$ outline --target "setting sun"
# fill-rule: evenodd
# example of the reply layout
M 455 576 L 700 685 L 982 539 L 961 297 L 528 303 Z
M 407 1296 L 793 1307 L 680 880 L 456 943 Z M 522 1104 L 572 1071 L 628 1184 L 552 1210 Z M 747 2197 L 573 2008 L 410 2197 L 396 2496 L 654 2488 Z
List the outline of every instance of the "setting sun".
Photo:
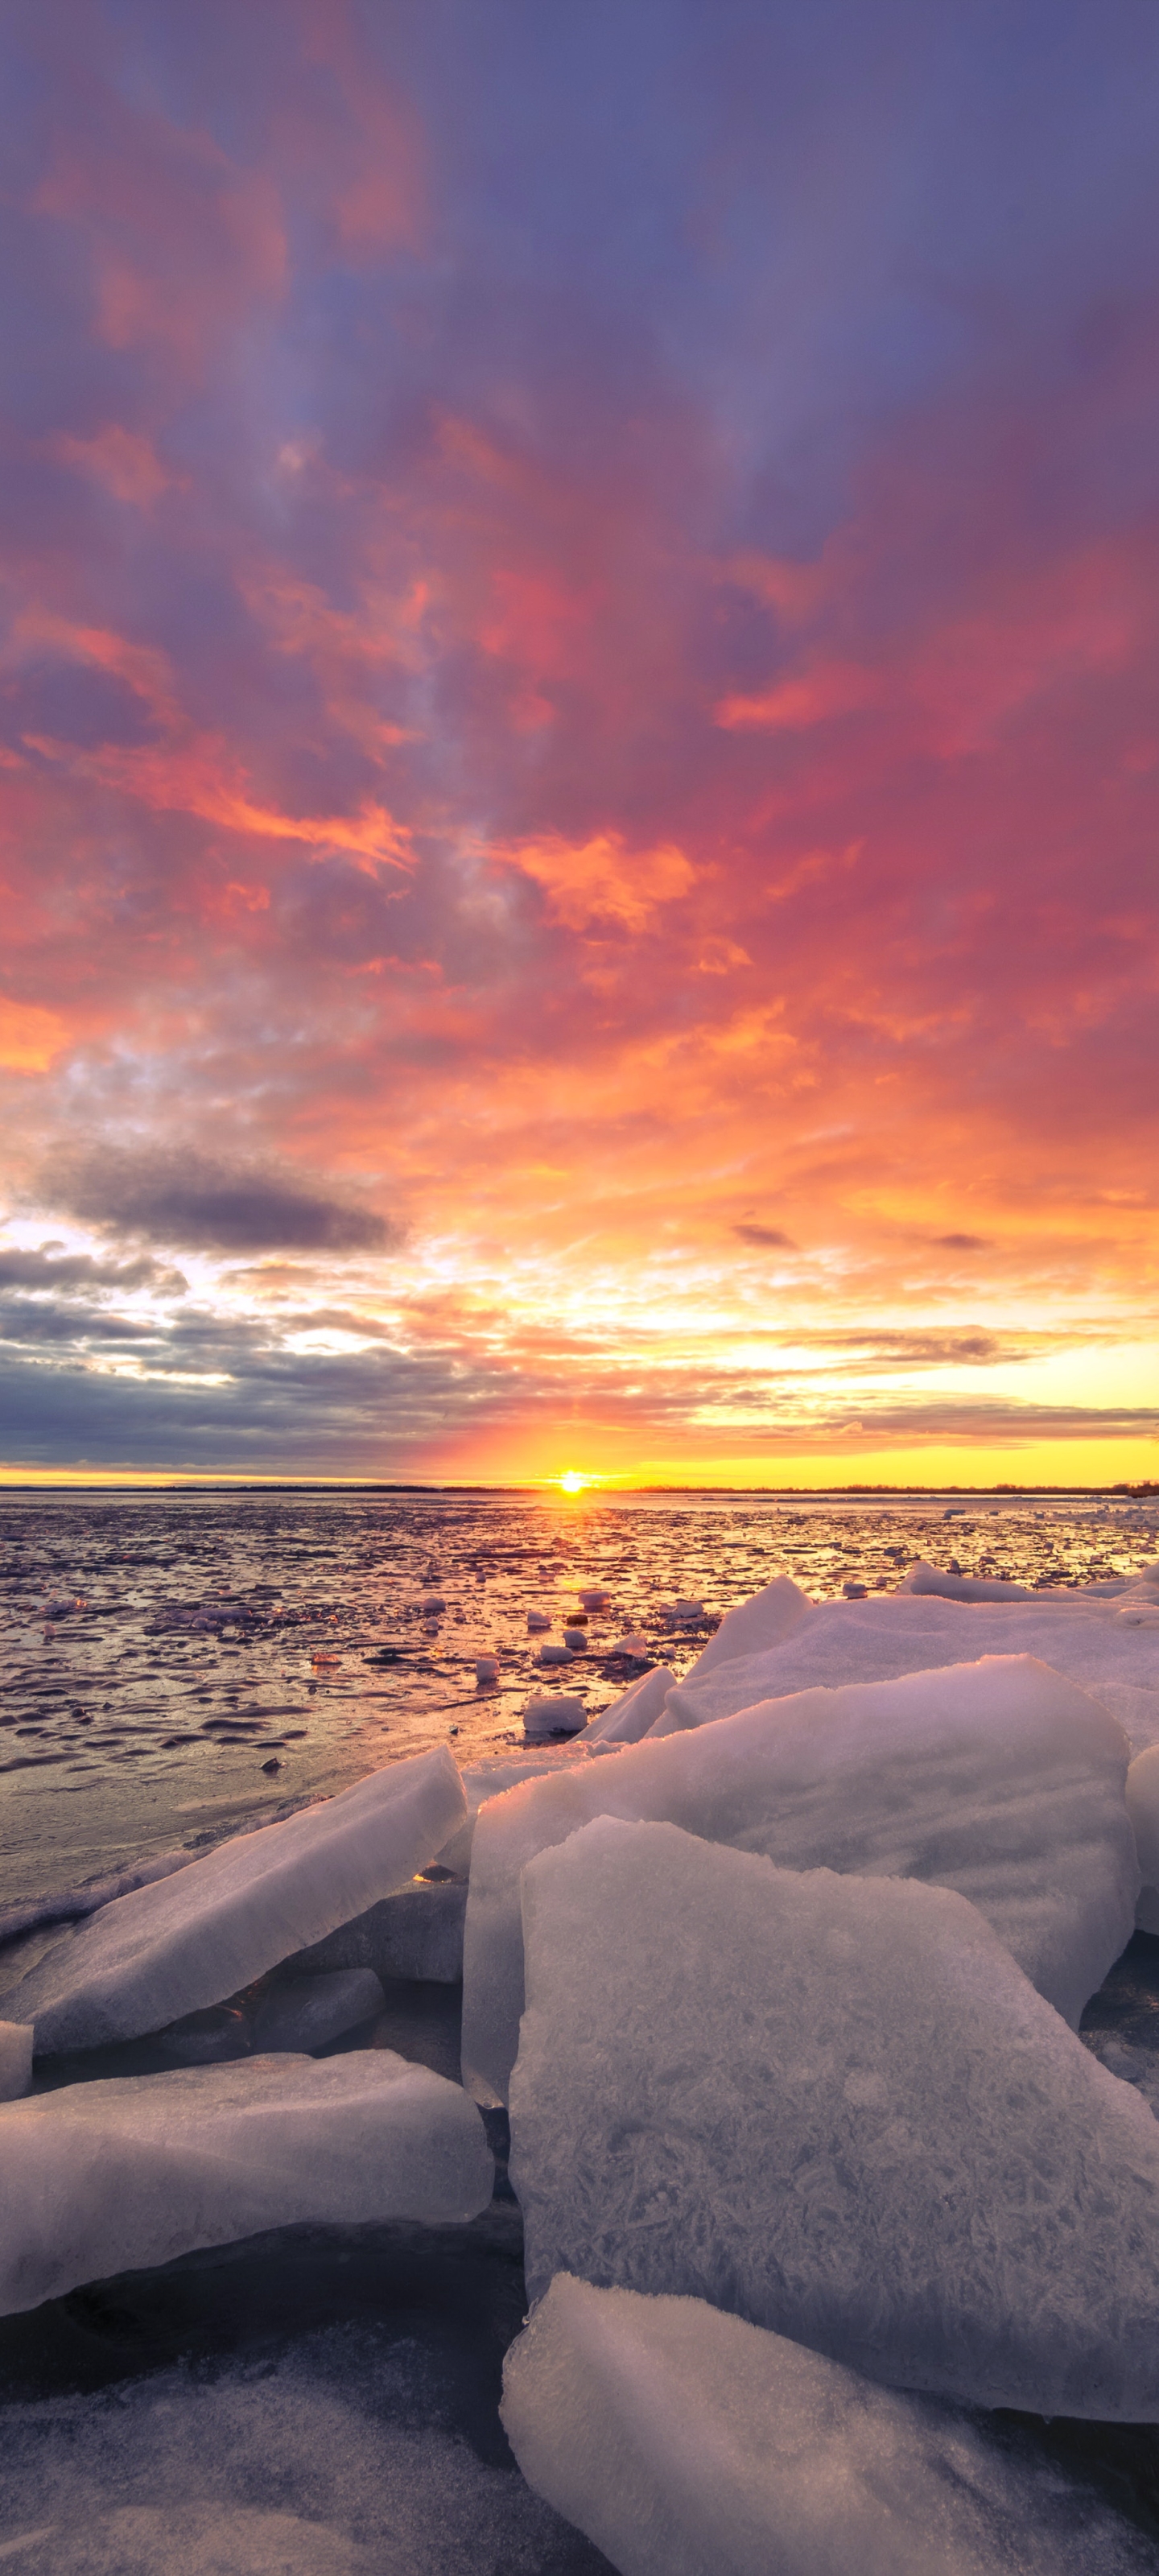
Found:
M 590 1480 L 576 1471 L 567 1471 L 556 1480 L 562 1492 L 569 1494 L 579 1494 L 587 1489 Z

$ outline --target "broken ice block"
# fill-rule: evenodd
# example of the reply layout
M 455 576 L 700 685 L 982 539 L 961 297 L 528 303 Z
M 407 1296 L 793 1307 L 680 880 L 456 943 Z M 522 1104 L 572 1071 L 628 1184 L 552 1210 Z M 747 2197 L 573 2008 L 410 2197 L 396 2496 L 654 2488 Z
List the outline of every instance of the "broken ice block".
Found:
M 583 1700 L 574 1694 L 534 1695 L 528 1701 L 524 1716 L 525 1732 L 529 1737 L 559 1733 L 575 1734 L 584 1728 L 586 1713 Z
M 465 1879 L 451 1878 L 433 1883 L 418 1880 L 281 1964 L 284 1973 L 303 1976 L 342 1969 L 370 1969 L 380 1981 L 411 1980 L 455 1984 L 462 1975 L 463 1923 L 467 1891 Z
M 791 1578 L 783 1575 L 755 1595 L 726 1612 L 715 1633 L 685 1678 L 690 1682 L 732 1659 L 779 1645 L 805 1621 L 814 1606 Z
M 15 2100 L 28 2092 L 32 2074 L 33 2031 L 31 2026 L 2 2021 L 0 2025 L 0 2101 Z
M 295 1976 L 274 1982 L 263 1998 L 253 2024 L 253 2046 L 256 2052 L 314 2052 L 384 2012 L 385 1996 L 378 1976 L 366 1966 Z
M 528 1994 L 511 2094 L 511 2177 L 524 2211 L 527 2287 L 534 2301 L 561 2269 L 603 2284 L 704 2298 L 888 2382 L 977 2405 L 1136 2422 L 1159 2420 L 1159 2126 L 1136 2090 L 1106 2072 L 1030 1985 L 978 1912 L 949 1887 L 779 1870 L 761 1856 L 706 1843 L 665 1824 L 630 1826 L 605 1816 L 527 1865 L 523 1885 Z
M 636 1743 L 644 1736 L 662 1711 L 667 1693 L 673 1687 L 675 1678 L 670 1669 L 664 1665 L 646 1673 L 604 1711 L 591 1721 L 584 1734 L 584 1743 Z M 650 1651 L 641 1639 L 644 1655 Z
M 227 1842 L 176 1875 L 109 1904 L 30 1972 L 4 1999 L 12 2016 L 35 2022 L 37 2054 L 89 2047 L 159 2029 L 185 2015 L 236 1993 L 260 1974 L 407 1883 L 465 1819 L 466 1801 L 450 1751 L 442 1747 L 382 1770 L 322 1804 Z
M 909 1570 L 899 1587 L 901 1593 L 935 1595 L 970 1602 L 997 1602 L 1027 1600 L 1033 1597 L 1029 1588 L 1004 1580 L 964 1576 L 957 1572 L 937 1569 L 925 1560 L 918 1560 Z
M 1094 1594 L 1093 1587 L 1016 1599 L 1013 1586 L 1001 1586 L 1001 1602 L 975 1603 L 928 1594 L 894 1593 L 859 1602 L 815 1604 L 779 1643 L 709 1664 L 704 1657 L 670 1695 L 662 1724 L 665 1730 L 696 1725 L 806 1688 L 883 1680 L 989 1656 L 1031 1654 L 1113 1707 L 1121 1689 L 1159 1690 L 1159 1633 L 1149 1627 L 1127 1625 L 1116 1602 Z
M 474 1839 L 465 1933 L 463 2051 L 465 2081 L 484 2104 L 504 2099 L 523 2000 L 518 1874 L 529 1857 L 599 1814 L 668 1819 L 708 1840 L 766 1852 L 782 1866 L 930 1880 L 957 1887 L 978 1906 L 1041 1992 L 1073 2023 L 1131 1936 L 1139 1871 L 1123 1795 L 1128 1748 L 1116 1721 L 1080 1690 L 1030 1657 L 1007 1657 L 833 1691 L 819 1689 L 768 1702 L 713 1724 L 628 1746 L 614 1759 L 516 1788 L 482 1807 Z
M 239 2063 L 73 2085 L 0 2108 L 0 2154 L 5 2180 L 5 2230 L 0 2252 L 0 2314 L 31 2308 L 79 2284 L 298 2221 L 341 2223 L 398 2218 L 436 2222 L 467 2221 L 487 2205 L 493 2186 L 493 2163 L 479 2116 L 458 2086 L 387 2051 L 366 2050 L 325 2060 L 280 2056 L 251 2057 Z
M 1135 2531 L 1098 2500 L 1061 2477 L 1057 2462 L 1026 2461 L 943 2401 L 886 2390 L 830 2359 L 697 2300 L 601 2289 L 561 2273 L 505 2357 L 502 2420 L 523 2475 L 531 2486 L 591 2539 L 624 2576 L 871 2576 L 1081 2576 L 1126 2576 L 1137 2565 Z

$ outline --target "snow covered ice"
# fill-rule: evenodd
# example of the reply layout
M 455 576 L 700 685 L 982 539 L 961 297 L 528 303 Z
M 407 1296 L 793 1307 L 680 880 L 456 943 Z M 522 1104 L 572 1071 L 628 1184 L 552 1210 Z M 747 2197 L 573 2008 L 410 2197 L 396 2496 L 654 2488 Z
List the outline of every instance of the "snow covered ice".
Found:
M 0 2150 L 6 2213 L 0 2260 L 0 2314 L 30 2308 L 81 2283 L 302 2220 L 338 2222 L 392 2218 L 464 2222 L 485 2207 L 492 2193 L 493 2163 L 479 2115 L 459 2087 L 388 2051 L 364 2050 L 323 2060 L 283 2056 L 73 2085 L 0 2107 Z
M 528 1996 L 511 2090 L 511 2176 L 524 2212 L 527 2288 L 535 2299 L 562 2269 L 602 2285 L 702 2297 L 889 2383 L 980 2405 L 1137 2422 L 1159 2420 L 1159 2126 L 1137 2092 L 1106 2073 L 1031 1986 L 980 1914 L 952 1888 L 789 1870 L 659 1824 L 631 1826 L 605 1816 L 530 1862 L 522 1877 Z
M 505 2099 L 523 1999 L 519 1873 L 532 1855 L 600 1814 L 671 1821 L 709 1840 L 766 1853 L 783 1866 L 931 1880 L 958 1888 L 976 1904 L 1042 1993 L 1073 2023 L 1129 1939 L 1134 1921 L 1139 1872 L 1123 1795 L 1129 1747 L 1114 1720 L 1078 1688 L 1026 1656 L 908 1676 L 896 1682 L 803 1692 L 522 1786 L 483 1806 L 476 1824 L 465 1928 L 463 2051 L 465 2080 L 483 2103 Z
M 1046 2469 L 1013 2459 L 958 2412 L 935 2400 L 885 2390 L 833 2361 L 694 2299 L 603 2289 L 559 2273 L 506 2357 L 502 2417 L 528 2483 L 589 2536 L 625 2576 L 900 2576 L 1123 2576 L 1141 2563 L 1137 2545 L 1092 2497 L 1076 2501 Z
M 7 2017 L 35 2023 L 37 2055 L 89 2047 L 159 2029 L 193 2010 L 215 2003 L 404 1885 L 464 1821 L 466 1808 L 458 1771 L 445 1747 L 386 1768 L 323 1804 L 229 1841 L 179 1873 L 110 1903 L 52 1951 L 4 1998 Z

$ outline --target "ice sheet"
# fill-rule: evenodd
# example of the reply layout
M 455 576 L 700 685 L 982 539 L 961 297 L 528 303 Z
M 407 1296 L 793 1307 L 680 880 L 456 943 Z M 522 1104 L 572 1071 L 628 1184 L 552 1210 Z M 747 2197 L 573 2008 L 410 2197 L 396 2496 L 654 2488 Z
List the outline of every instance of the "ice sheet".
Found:
M 162 2028 L 193 2010 L 215 2003 L 407 1883 L 465 1818 L 465 1798 L 453 1759 L 445 1746 L 383 1770 L 324 1803 L 222 1845 L 180 1873 L 111 1902 L 50 1954 L 4 1998 L 7 2017 L 35 2023 L 37 2055 L 88 2047 Z
M 961 2413 L 935 2400 L 887 2391 L 831 2360 L 697 2300 L 598 2288 L 560 2273 L 506 2357 L 502 2418 L 527 2482 L 590 2537 L 625 2576 L 889 2576 L 1078 2576 L 1123 2576 L 1140 2565 L 1139 2538 L 1103 2505 L 1063 2489 L 1056 2474 L 1012 2457 Z
M 483 1806 L 477 1823 L 464 1938 L 464 2079 L 482 2103 L 505 2099 L 523 2001 L 519 1873 L 535 1850 L 558 1843 L 596 1815 L 667 1819 L 714 1842 L 767 1853 L 784 1866 L 928 1879 L 957 1887 L 975 1902 L 1040 1990 L 1073 2023 L 1130 1936 L 1140 1879 L 1123 1795 L 1129 1749 L 1116 1723 L 1078 1688 L 1030 1658 L 1004 1658 L 835 1691 L 815 1690 L 758 1706 L 715 1724 L 626 1748 L 610 1759 L 526 1784 Z
M 975 2404 L 1132 2422 L 1159 2421 L 1159 2126 L 1137 2091 L 1108 2074 L 1039 1997 L 979 1913 L 950 1888 L 779 1870 L 760 1856 L 705 1843 L 672 1827 L 601 1819 L 527 1865 L 522 1882 L 529 1991 L 511 2092 L 511 2178 L 524 2209 L 527 2285 L 534 2300 L 561 2269 L 603 2285 L 704 2298 L 886 2382 Z
M 0 2254 L 0 2314 L 29 2309 L 82 2283 L 294 2222 L 384 2219 L 467 2220 L 485 2207 L 492 2193 L 493 2165 L 479 2113 L 454 2084 L 389 2052 L 365 2049 L 324 2060 L 274 2055 L 159 2074 L 72 2085 L 0 2107 L 0 2163 L 4 2172 L 5 2225 Z

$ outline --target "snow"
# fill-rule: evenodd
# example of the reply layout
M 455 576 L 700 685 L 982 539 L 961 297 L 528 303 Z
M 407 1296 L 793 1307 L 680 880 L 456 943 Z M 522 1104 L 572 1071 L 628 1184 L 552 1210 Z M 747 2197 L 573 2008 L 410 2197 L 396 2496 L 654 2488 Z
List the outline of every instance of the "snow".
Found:
M 240 2350 L 140 2373 L 151 2350 L 147 2329 L 124 2354 L 116 2386 L 94 2389 L 89 2361 L 80 2393 L 7 2402 L 4 2412 L 4 2540 L 15 2576 L 485 2576 L 606 2576 L 606 2564 L 516 2474 L 493 2411 L 492 2373 L 469 2329 L 444 2359 L 433 2338 L 416 2339 L 414 2311 L 391 2317 L 387 2271 L 385 2316 L 302 2323 L 287 2336 L 283 2304 L 269 2298 L 267 2332 L 258 2350 L 247 2332 L 249 2295 L 287 2262 L 241 2251 L 194 2258 L 179 2280 L 186 2293 L 198 2266 L 208 2266 L 218 2298 L 233 2297 Z M 350 2284 L 352 2251 L 366 2269 L 368 2231 L 362 2230 L 335 2282 Z M 141 2303 L 120 2283 L 117 2300 L 141 2326 Z M 472 2412 L 462 2387 L 473 2375 L 482 2383 Z M 293 2288 L 317 2288 L 294 2273 Z
M 591 2538 L 624 2576 L 900 2576 L 1108 2576 L 1123 2576 L 1139 2564 L 1137 2544 L 1105 2507 L 1061 2492 L 1057 2474 L 1019 2460 L 944 2402 L 885 2390 L 842 2365 L 694 2299 L 603 2289 L 559 2273 L 505 2359 L 502 2420 L 528 2484 Z
M 280 2055 L 68 2086 L 0 2107 L 0 2157 L 5 2179 L 6 2223 L 0 2255 L 0 2314 L 32 2308 L 84 2282 L 302 2220 L 346 2222 L 391 2218 L 463 2222 L 487 2206 L 494 2169 L 479 2116 L 458 2086 L 389 2052 L 365 2049 L 321 2061 Z
M 27 2094 L 32 2078 L 33 2031 L 31 2026 L 0 2021 L 0 2101 L 9 2101 Z
M 463 2077 L 481 2103 L 503 2100 L 516 2048 L 523 1997 L 519 1875 L 528 1859 L 603 1813 L 631 1820 L 666 1819 L 708 1840 L 766 1853 L 783 1866 L 931 1880 L 956 1887 L 975 1902 L 1029 1976 L 1063 2016 L 1074 2022 L 1131 1935 L 1139 1874 L 1124 1799 L 1128 1747 L 1116 1723 L 1080 1690 L 1029 1657 L 1000 1659 L 764 1703 L 715 1724 L 627 1747 L 613 1758 L 525 1784 L 483 1806 L 476 1825 L 464 1939 Z
M 978 1912 L 951 1888 L 779 1870 L 761 1856 L 705 1843 L 673 1826 L 601 1819 L 527 1865 L 523 1885 L 528 1994 L 511 2094 L 511 2177 L 524 2211 L 528 2294 L 537 2299 L 561 2269 L 600 2285 L 703 2298 L 888 2383 L 978 2405 L 1137 2423 L 1159 2421 L 1159 2125 L 1137 2092 L 1105 2071 L 1031 1986 Z
M 176 1875 L 115 1900 L 49 1953 L 4 1999 L 10 2017 L 35 2023 L 37 2055 L 148 2033 L 235 1992 L 259 1975 L 404 1885 L 463 1822 L 467 1807 L 450 1751 L 443 1747 L 384 1769 L 326 1802 L 227 1842 Z

